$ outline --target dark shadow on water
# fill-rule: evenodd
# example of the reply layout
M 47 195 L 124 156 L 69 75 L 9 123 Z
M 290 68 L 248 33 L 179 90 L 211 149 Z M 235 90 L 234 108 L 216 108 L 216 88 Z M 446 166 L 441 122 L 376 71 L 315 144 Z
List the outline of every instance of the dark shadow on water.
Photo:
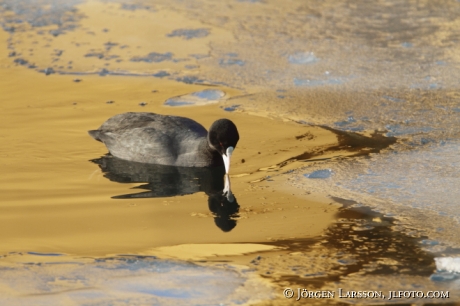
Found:
M 344 131 L 325 126 L 318 126 L 335 134 L 337 138 L 338 144 L 325 148 L 320 146 L 319 149 L 307 151 L 299 155 L 287 159 L 271 167 L 270 169 L 281 168 L 295 161 L 303 162 L 307 162 L 330 159 L 330 157 L 321 157 L 327 152 L 333 152 L 346 151 L 352 153 L 349 157 L 366 156 L 372 153 L 379 153 L 380 151 L 389 147 L 397 142 L 397 138 L 384 136 L 383 133 L 376 131 L 368 136 L 362 135 L 358 133 L 348 131 Z M 307 139 L 305 140 L 310 140 L 314 138 L 313 134 L 309 132 L 304 134 L 295 136 L 295 140 Z M 296 123 L 303 124 L 302 122 L 298 122 Z M 267 179 L 263 178 L 260 181 Z
M 106 178 L 113 182 L 124 183 L 142 183 L 132 189 L 142 191 L 137 193 L 117 195 L 111 198 L 118 199 L 153 198 L 170 197 L 193 194 L 199 192 L 204 192 L 208 197 L 208 204 L 209 210 L 213 213 L 215 223 L 222 231 L 226 232 L 230 231 L 236 226 L 237 222 L 234 218 L 238 217 L 239 207 L 237 201 L 230 188 L 230 179 L 225 174 L 225 170 L 224 166 L 211 168 L 181 167 L 139 163 L 119 159 L 110 155 L 107 155 L 100 158 L 91 160 L 90 161 L 98 165 Z
M 338 140 L 338 144 L 318 152 L 306 152 L 288 160 L 292 160 L 307 161 L 328 151 L 337 151 L 342 150 L 355 153 L 352 156 L 364 156 L 373 153 L 377 153 L 397 142 L 397 138 L 393 137 L 387 137 L 376 131 L 369 136 L 365 136 L 354 132 L 344 131 L 325 126 L 321 126 L 322 128 L 332 132 L 332 133 L 336 134 Z M 295 138 L 300 139 L 306 137 L 305 135 L 300 135 Z
M 325 290 L 347 278 L 351 275 L 374 276 L 408 276 L 429 278 L 436 269 L 434 255 L 424 250 L 421 243 L 427 236 L 407 233 L 397 228 L 398 221 L 391 217 L 386 216 L 365 206 L 357 206 L 355 202 L 336 198 L 332 198 L 345 206 L 336 214 L 336 220 L 320 237 L 312 238 L 280 240 L 272 242 L 264 242 L 284 249 L 288 253 L 273 261 L 269 256 L 260 255 L 250 263 L 266 278 L 277 276 L 290 288 L 308 288 L 308 290 Z M 335 300 L 328 300 L 326 305 L 349 305 Z

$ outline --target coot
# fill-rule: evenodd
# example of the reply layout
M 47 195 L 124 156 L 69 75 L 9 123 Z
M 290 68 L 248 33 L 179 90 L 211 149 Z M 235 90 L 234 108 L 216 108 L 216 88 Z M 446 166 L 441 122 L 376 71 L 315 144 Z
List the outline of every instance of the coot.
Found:
M 162 115 L 144 112 L 129 112 L 113 116 L 103 123 L 99 129 L 89 131 L 90 135 L 95 139 L 104 143 L 113 156 L 126 160 L 145 163 L 189 167 L 205 167 L 225 165 L 226 173 L 229 173 L 230 158 L 239 138 L 239 133 L 234 123 L 227 119 L 219 119 L 212 124 L 208 133 L 204 127 L 195 121 L 185 117 Z

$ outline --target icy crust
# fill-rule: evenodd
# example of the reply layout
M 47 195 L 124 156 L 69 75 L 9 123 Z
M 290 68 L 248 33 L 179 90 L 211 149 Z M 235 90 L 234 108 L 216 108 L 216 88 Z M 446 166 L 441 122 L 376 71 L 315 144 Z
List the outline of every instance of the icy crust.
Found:
M 403 230 L 412 235 L 426 235 L 433 240 L 425 245 L 428 249 L 435 251 L 443 249 L 442 242 L 460 246 L 460 238 L 457 234 L 460 220 L 460 207 L 459 203 L 460 195 L 460 174 L 457 170 L 460 168 L 459 141 L 452 141 L 447 143 L 436 145 L 429 145 L 415 149 L 403 151 L 387 150 L 378 154 L 373 154 L 368 158 L 341 159 L 332 161 L 316 162 L 311 162 L 308 167 L 296 170 L 293 178 L 289 180 L 291 184 L 306 191 L 325 193 L 336 197 L 355 200 L 358 204 L 369 206 L 387 215 L 396 217 L 400 223 L 397 230 Z M 316 171 L 324 171 L 325 167 L 335 174 L 319 180 L 306 179 L 307 175 Z
M 438 271 L 444 271 L 452 273 L 457 273 L 460 277 L 460 257 L 438 257 L 440 258 L 435 258 L 436 266 Z
M 436 265 L 436 272 L 431 276 L 431 280 L 441 282 L 452 282 L 458 286 L 460 283 L 460 257 L 438 257 L 434 258 Z
M 0 282 L 0 304 L 5 305 L 65 305 L 69 304 L 88 305 L 243 305 L 273 298 L 272 288 L 252 272 L 233 266 L 226 265 L 214 266 L 201 266 L 187 262 L 160 260 L 152 257 L 125 256 L 117 258 L 98 259 L 83 263 L 71 258 L 66 262 L 61 258 L 55 261 L 42 262 L 42 258 L 36 263 L 20 263 L 12 265 L 0 266 L 1 277 Z
M 225 96 L 225 92 L 217 89 L 207 89 L 189 94 L 188 94 L 170 98 L 165 101 L 164 105 L 171 106 L 195 106 L 211 104 L 217 103 Z

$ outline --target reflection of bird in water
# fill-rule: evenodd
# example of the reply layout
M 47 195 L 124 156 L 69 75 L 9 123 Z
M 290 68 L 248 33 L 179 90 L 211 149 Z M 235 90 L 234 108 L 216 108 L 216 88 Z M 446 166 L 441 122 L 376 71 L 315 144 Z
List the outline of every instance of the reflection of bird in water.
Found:
M 215 224 L 224 232 L 229 232 L 236 226 L 237 220 L 234 219 L 238 217 L 239 206 L 231 190 L 230 183 L 230 178 L 225 174 L 225 186 L 223 191 L 209 196 L 208 201 L 208 206 L 210 211 L 213 212 Z
M 96 130 L 89 131 L 90 135 L 95 139 L 104 143 L 112 155 L 125 160 L 144 163 L 186 167 L 205 167 L 225 165 L 226 173 L 229 172 L 231 155 L 239 139 L 239 133 L 234 123 L 227 119 L 219 119 L 212 124 L 208 133 L 204 127 L 191 119 L 175 116 L 168 116 L 151 113 L 136 112 L 130 112 L 111 117 Z
M 149 191 L 133 194 L 120 195 L 112 197 L 120 199 L 168 197 L 190 194 L 202 191 L 208 194 L 213 194 L 224 189 L 223 177 L 225 173 L 224 166 L 207 168 L 189 167 L 179 167 L 154 164 L 147 164 L 127 161 L 108 155 L 90 161 L 94 163 L 98 164 L 105 177 L 112 181 L 123 183 L 146 183 L 134 188 Z
M 239 210 L 239 206 L 230 188 L 230 180 L 223 166 L 217 167 L 179 167 L 154 164 L 147 164 L 128 161 L 117 158 L 110 155 L 107 155 L 90 161 L 100 166 L 105 177 L 112 181 L 123 183 L 146 183 L 132 189 L 141 189 L 146 191 L 138 193 L 113 196 L 113 198 L 120 199 L 149 198 L 168 197 L 204 192 L 209 196 L 208 202 L 209 208 L 214 215 L 216 225 L 224 231 L 229 231 L 236 226 L 236 220 L 232 219 L 236 217 Z M 225 183 L 223 178 L 225 175 Z

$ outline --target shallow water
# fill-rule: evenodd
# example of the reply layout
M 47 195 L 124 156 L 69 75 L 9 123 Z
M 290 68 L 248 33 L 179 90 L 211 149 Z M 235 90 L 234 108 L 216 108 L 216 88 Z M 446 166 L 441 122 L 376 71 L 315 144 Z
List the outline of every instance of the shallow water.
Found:
M 2 145 L 0 155 L 3 175 L 0 179 L 2 192 L 0 232 L 4 267 L 20 287 L 29 276 L 20 272 L 25 262 L 18 259 L 18 267 L 11 266 L 10 258 L 31 252 L 65 254 L 81 264 L 81 255 L 95 258 L 125 254 L 217 261 L 241 262 L 255 270 L 254 276 L 242 275 L 236 288 L 249 279 L 262 283 L 259 273 L 279 287 L 263 292 L 268 300 L 275 293 L 277 303 L 290 302 L 280 296 L 283 287 L 295 285 L 334 290 L 343 285 L 355 290 L 367 290 L 368 279 L 384 290 L 458 290 L 457 273 L 436 274 L 435 257 L 459 256 L 458 166 L 460 99 L 458 92 L 460 1 L 344 1 L 194 1 L 89 1 L 3 0 L 0 6 L 1 39 L 0 69 Z M 233 158 L 231 183 L 234 201 L 223 195 L 223 181 L 215 180 L 214 174 L 125 166 L 100 158 L 107 151 L 86 134 L 112 115 L 127 111 L 148 111 L 192 117 L 206 126 L 223 116 L 233 119 L 244 133 Z M 324 195 L 353 200 L 340 212 Z M 93 263 L 83 263 L 80 273 L 88 275 L 88 287 L 98 278 L 91 271 Z M 224 304 L 250 302 L 244 294 L 221 297 Z M 222 277 L 232 283 L 231 271 L 241 273 L 235 266 L 219 267 Z M 317 203 L 297 197 L 316 192 L 323 196 Z M 58 294 L 51 303 L 70 303 L 67 296 Z M 349 244 L 360 250 L 374 249 L 376 256 L 357 252 Z M 13 302 L 22 294 L 6 288 Z M 33 268 L 37 279 L 49 272 Z M 306 264 L 326 255 L 332 260 L 318 260 L 312 267 Z M 249 264 L 262 251 L 261 264 Z M 166 274 L 172 286 L 177 285 L 174 274 Z M 358 302 L 344 299 L 316 303 Z M 452 295 L 446 302 L 459 302 L 459 297 Z M 205 266 L 196 275 L 211 273 Z M 46 292 L 38 280 L 36 290 Z M 138 294 L 142 288 L 129 282 Z M 222 246 L 226 243 L 235 247 L 229 251 Z M 30 262 L 44 262 L 37 255 Z M 188 244 L 191 249 L 173 249 Z M 407 248 L 415 251 L 401 257 Z M 83 289 L 81 297 L 92 296 Z M 356 208 L 363 216 L 356 219 Z M 164 174 L 150 177 L 151 172 Z
M 115 258 L 107 258 L 95 260 L 80 260 L 63 256 L 56 261 L 43 254 L 48 262 L 43 263 L 43 259 L 37 259 L 29 255 L 28 259 L 32 261 L 42 261 L 38 263 L 14 264 L 0 269 L 2 276 L 2 288 L 3 293 L 0 301 L 5 305 L 31 304 L 36 305 L 60 305 L 70 302 L 75 305 L 112 305 L 116 304 L 133 305 L 199 305 L 204 303 L 212 305 L 225 304 L 238 304 L 256 302 L 265 299 L 272 294 L 268 284 L 262 284 L 254 279 L 253 272 L 241 269 L 225 269 L 226 265 L 217 265 L 213 267 L 203 267 L 191 263 L 175 261 L 158 260 L 154 257 L 144 256 L 119 256 Z M 22 297 L 18 304 L 18 296 Z M 199 283 L 191 287 L 190 284 Z

